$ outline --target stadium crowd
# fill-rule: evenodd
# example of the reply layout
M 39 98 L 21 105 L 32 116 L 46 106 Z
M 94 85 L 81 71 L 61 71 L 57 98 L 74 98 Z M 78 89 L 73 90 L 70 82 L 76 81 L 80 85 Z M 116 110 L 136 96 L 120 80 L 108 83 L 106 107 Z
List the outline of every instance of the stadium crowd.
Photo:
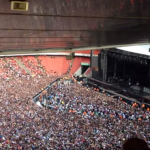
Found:
M 22 70 L 18 73 L 11 69 L 12 66 L 8 65 L 2 67 L 3 71 L 0 77 L 1 86 L 0 87 L 1 92 L 0 99 L 0 149 L 5 150 L 9 149 L 20 150 L 120 150 L 123 141 L 131 137 L 138 137 L 145 140 L 148 144 L 150 140 L 149 119 L 150 112 L 147 110 L 134 103 L 133 106 L 127 104 L 120 99 L 115 99 L 106 93 L 102 94 L 90 88 L 78 84 L 75 79 L 65 78 L 53 84 L 53 86 L 47 90 L 42 92 L 38 99 L 38 101 L 45 107 L 40 107 L 33 102 L 33 97 L 45 87 L 60 76 L 53 74 L 47 75 L 43 73 L 34 75 L 25 74 Z
M 48 138 L 54 141 L 54 149 L 80 149 L 99 150 L 103 149 L 110 150 L 118 150 L 121 148 L 122 142 L 131 137 L 137 137 L 143 139 L 147 142 L 150 142 L 149 122 L 149 111 L 144 109 L 143 107 L 139 107 L 136 103 L 133 103 L 133 106 L 129 105 L 121 100 L 120 98 L 115 100 L 110 96 L 105 94 L 101 94 L 95 91 L 91 88 L 84 87 L 76 83 L 70 83 L 64 79 L 63 81 L 56 84 L 46 92 L 43 93 L 39 100 L 45 105 L 52 109 L 49 111 L 53 111 L 53 115 L 49 116 L 51 121 L 50 130 L 48 134 Z

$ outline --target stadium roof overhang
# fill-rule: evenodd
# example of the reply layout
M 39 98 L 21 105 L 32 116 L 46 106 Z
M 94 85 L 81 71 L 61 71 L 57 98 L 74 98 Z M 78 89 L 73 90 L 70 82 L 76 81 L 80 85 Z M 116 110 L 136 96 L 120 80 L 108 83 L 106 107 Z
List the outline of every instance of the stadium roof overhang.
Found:
M 148 56 L 150 57 L 150 45 L 138 45 L 134 46 L 130 46 L 122 47 L 117 47 L 117 49 L 122 50 L 128 52 L 135 53 L 143 55 Z
M 50 49 L 44 49 L 36 50 L 32 49 L 22 50 L 8 50 L 2 51 L 0 52 L 0 56 L 12 56 L 29 55 L 48 55 L 52 54 L 54 55 L 58 53 L 67 52 L 71 53 L 72 52 L 84 50 L 91 50 L 106 49 L 106 50 L 110 48 L 116 48 L 122 50 L 131 52 L 140 53 L 142 54 L 146 52 L 147 56 L 149 52 L 148 46 L 150 49 L 150 45 L 145 45 L 148 43 L 141 43 L 139 46 L 139 42 L 138 44 L 130 44 L 124 45 L 126 47 L 123 47 L 123 45 L 112 45 L 106 46 L 96 47 L 92 47 L 76 48 L 68 49 L 64 48 Z M 144 50 L 147 50 L 142 52 L 139 50 L 143 50 L 144 47 Z M 66 54 L 67 56 L 67 53 Z
M 119 47 L 125 45 L 145 44 L 149 44 L 150 38 L 150 17 L 150 0 L 114 0 L 116 1 L 108 0 L 85 0 L 64 0 L 36 0 L 34 1 L 28 0 L 29 4 L 29 10 L 26 12 L 14 11 L 10 10 L 10 0 L 0 0 L 0 7 L 1 5 L 0 14 L 0 55 L 31 54 L 36 54 L 65 51 L 69 51 L 93 49 Z

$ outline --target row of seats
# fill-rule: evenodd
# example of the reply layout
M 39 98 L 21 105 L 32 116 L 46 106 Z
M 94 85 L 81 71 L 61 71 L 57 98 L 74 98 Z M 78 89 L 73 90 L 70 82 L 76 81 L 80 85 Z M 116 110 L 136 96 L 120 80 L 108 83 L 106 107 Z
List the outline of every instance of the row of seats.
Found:
M 62 75 L 66 73 L 70 65 L 71 61 L 66 59 L 66 56 L 20 56 L 16 57 L 4 57 L 0 58 L 0 74 L 5 77 L 10 75 L 11 74 L 6 72 L 15 72 L 19 74 L 27 74 L 26 68 L 28 70 L 29 70 L 31 74 L 37 75 L 38 74 L 44 74 L 42 73 L 49 74 L 53 74 L 51 73 Z M 89 58 L 79 57 L 75 57 L 74 61 L 70 70 L 70 75 L 75 73 L 81 65 L 81 62 L 89 62 Z M 18 64 L 19 63 L 15 60 L 17 59 L 22 65 Z M 21 66 L 23 65 L 24 67 Z M 7 74 L 9 75 L 6 75 Z

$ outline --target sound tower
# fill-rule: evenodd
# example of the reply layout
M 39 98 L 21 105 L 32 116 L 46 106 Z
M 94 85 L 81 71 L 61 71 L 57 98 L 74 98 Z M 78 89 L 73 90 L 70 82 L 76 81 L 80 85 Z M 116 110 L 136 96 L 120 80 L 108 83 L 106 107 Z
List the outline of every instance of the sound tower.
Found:
M 105 82 L 107 81 L 107 50 L 103 50 L 101 51 L 101 55 L 100 62 L 101 62 L 99 67 L 100 69 L 100 73 L 102 81 Z
M 91 49 L 90 56 L 90 67 L 92 68 L 93 67 L 92 63 L 93 55 L 93 51 Z
M 101 53 L 99 53 L 98 56 L 98 68 L 100 74 L 101 71 Z

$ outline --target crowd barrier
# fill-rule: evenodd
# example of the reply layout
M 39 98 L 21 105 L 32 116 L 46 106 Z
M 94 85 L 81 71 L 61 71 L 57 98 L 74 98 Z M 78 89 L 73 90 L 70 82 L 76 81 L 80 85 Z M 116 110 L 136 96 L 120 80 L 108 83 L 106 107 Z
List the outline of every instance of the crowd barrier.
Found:
M 119 97 L 121 97 L 123 101 L 126 102 L 126 103 L 131 105 L 136 102 L 138 105 L 139 103 L 139 107 L 143 102 L 145 104 L 145 108 L 149 108 L 150 106 L 150 102 L 149 104 L 146 100 L 142 102 L 139 98 L 139 97 L 136 98 L 135 96 L 135 101 L 130 99 L 132 99 L 130 96 L 130 94 L 128 98 L 126 94 L 125 97 L 122 93 L 122 97 L 121 94 L 119 94 L 121 90 L 120 91 L 117 89 L 113 87 L 112 87 L 108 84 L 103 82 L 99 82 L 90 78 L 87 78 L 87 83 L 89 87 L 91 87 L 98 88 L 100 93 L 104 93 L 104 92 L 103 92 L 105 88 L 107 90 L 105 90 L 105 94 L 112 96 L 114 96 L 118 98 Z M 110 92 L 111 90 L 115 92 L 117 94 L 115 94 L 112 92 Z M 96 82 L 91 82 L 94 81 Z M 127 92 L 126 93 L 127 95 Z
M 33 97 L 33 101 L 36 102 L 36 99 L 41 95 L 39 94 L 43 93 L 43 91 L 44 91 L 51 87 L 53 84 L 63 78 L 61 77 L 62 78 L 58 78 L 51 83 L 37 94 Z
M 59 81 L 65 77 L 61 77 L 59 78 L 58 78 L 51 83 L 37 94 L 33 97 L 33 101 L 36 102 L 36 99 L 42 94 L 40 93 L 44 93 L 42 92 L 50 88 L 55 82 Z M 64 80 L 65 80 L 65 79 L 64 78 Z
M 108 91 L 105 91 L 105 94 L 111 96 L 113 96 L 115 98 L 113 99 L 121 97 L 123 102 L 127 102 L 125 103 L 132 105 L 132 103 L 136 102 L 129 99 L 130 98 L 124 97 L 122 95 L 122 98 L 119 94 L 117 95 L 112 93 Z M 59 77 L 61 78 L 58 78 L 51 83 L 37 94 L 33 97 L 33 101 L 36 102 L 41 94 L 42 93 L 44 93 L 42 92 L 48 89 L 51 88 L 54 83 L 61 80 L 62 78 L 63 80 L 63 77 Z M 91 87 L 98 88 L 100 93 L 104 93 L 103 88 L 97 84 L 92 84 L 94 83 L 87 82 L 88 86 Z M 145 108 L 146 108 L 150 107 L 150 105 L 145 103 Z M 141 103 L 141 102 L 136 101 L 137 105 L 138 103 L 140 107 Z

